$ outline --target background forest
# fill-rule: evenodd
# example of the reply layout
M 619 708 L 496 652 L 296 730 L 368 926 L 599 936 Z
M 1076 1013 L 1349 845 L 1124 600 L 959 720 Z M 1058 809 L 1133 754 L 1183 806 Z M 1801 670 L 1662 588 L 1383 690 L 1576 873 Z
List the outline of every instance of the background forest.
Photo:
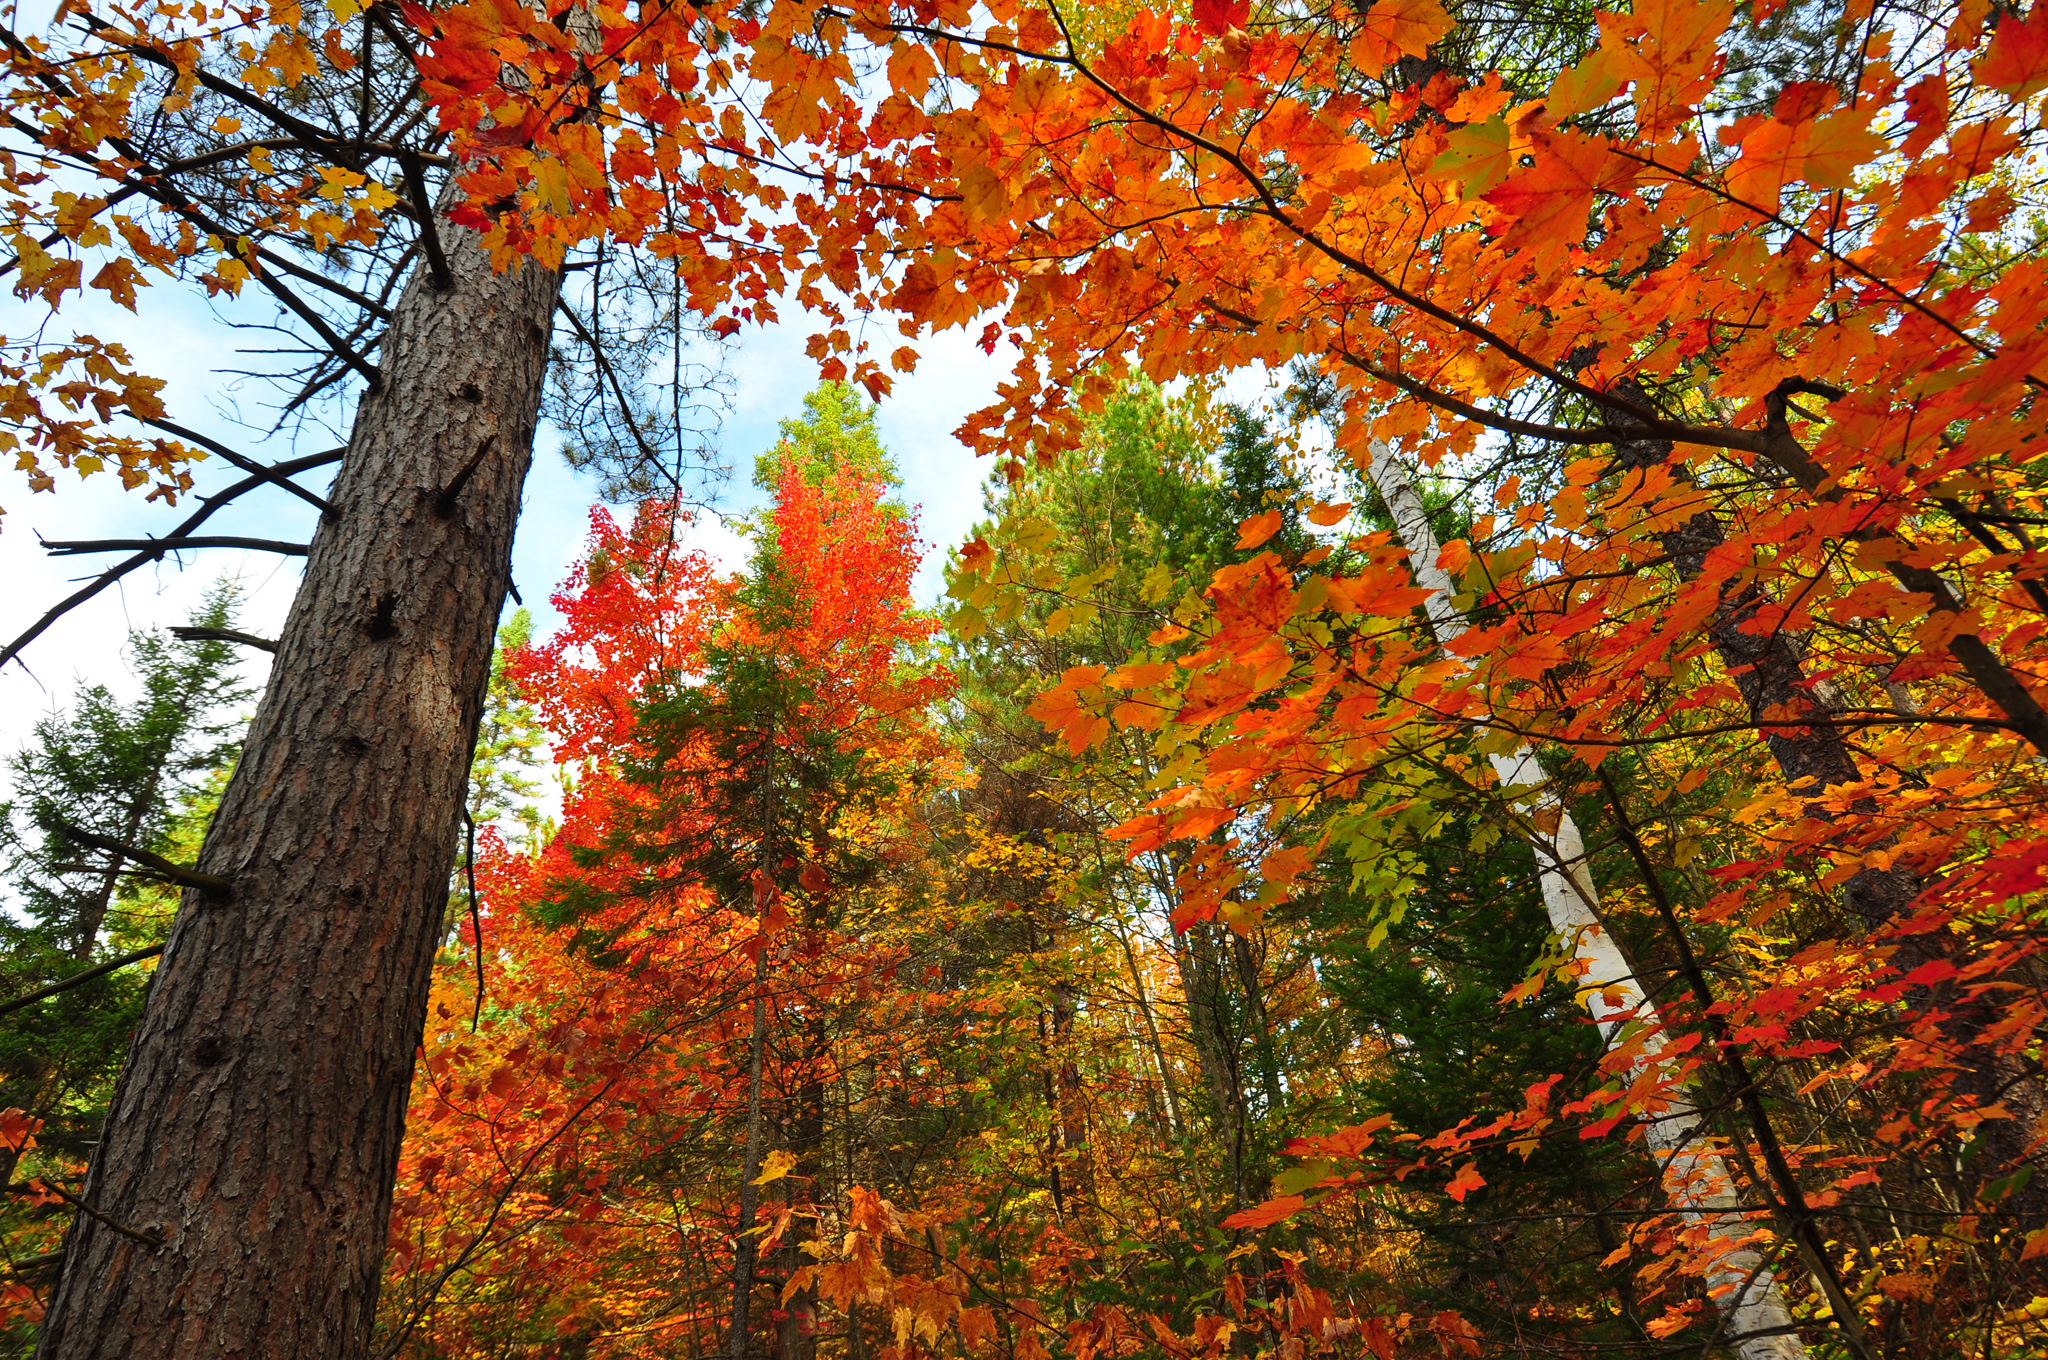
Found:
M 1191 919 L 1175 847 L 1127 853 L 1128 822 L 1151 805 L 1165 759 L 1142 730 L 1073 750 L 1041 700 L 1077 667 L 1131 666 L 1218 570 L 1265 556 L 1359 553 L 1392 519 L 1363 478 L 1346 524 L 1313 522 L 1329 460 L 1301 452 L 1294 426 L 1138 384 L 1109 401 L 1073 457 L 989 487 L 987 533 L 1028 542 L 1039 589 L 952 637 L 908 596 L 920 549 L 868 405 L 842 384 L 819 388 L 755 468 L 773 501 L 747 528 L 753 558 L 730 576 L 678 540 L 678 512 L 658 500 L 595 514 L 584 563 L 555 596 L 566 626 L 536 639 L 522 610 L 501 627 L 400 1176 L 378 1337 L 389 1355 L 880 1355 L 918 1349 L 1036 1355 L 1064 1331 L 1078 1351 L 1162 1347 L 1171 1355 L 1361 1345 L 1368 1353 L 1672 1354 L 1727 1345 L 1642 1139 L 1589 1138 L 1583 1121 L 1517 1120 L 1512 1138 L 1468 1135 L 1530 1109 L 1596 1110 L 1617 1077 L 1543 907 L 1537 857 L 1484 801 L 1439 797 L 1383 817 L 1373 860 L 1326 863 L 1315 886 L 1259 916 L 1238 897 Z M 179 860 L 195 846 L 235 750 L 217 739 L 245 699 L 219 641 L 134 638 L 146 698 L 126 708 L 95 690 L 15 761 L 14 860 L 29 915 L 9 930 L 13 991 L 159 945 L 173 905 L 159 887 L 73 835 L 74 820 Z M 2027 1350 L 2033 1310 L 1983 1265 L 1913 1226 L 1931 1213 L 2022 1197 L 2027 1182 L 1969 1140 L 1891 1180 L 1834 1245 L 1873 1336 L 1895 1344 L 1976 1325 L 1996 1354 Z M 18 1278 L 49 1261 L 144 993 L 146 974 L 120 970 L 5 1016 L 9 1118 L 39 1130 L 13 1174 L 47 1190 L 11 1202 L 7 1229 Z M 1766 1075 L 1776 1115 L 1828 1131 L 1818 1168 L 1882 1165 L 1892 1142 L 1790 1056 Z M 1640 907 L 1605 917 L 1638 976 L 1672 997 L 1671 943 Z M 1799 935 L 1760 926 L 1692 932 L 1719 973 L 1797 946 Z M 1333 1166 L 1377 1141 L 1458 1149 L 1344 1177 Z M 1677 794 L 1708 808 L 1745 787 L 1741 767 L 1682 773 Z M 1609 759 L 1632 800 L 1673 773 L 1632 754 Z M 1444 538 L 1470 533 L 1447 486 L 1425 491 Z M 1612 837 L 1586 860 L 1599 883 L 1629 876 Z M 184 634 L 231 626 L 235 599 L 223 590 Z M 17 1286 L 16 1341 L 33 1338 L 33 1285 Z M 1802 1034 L 1853 1034 L 1823 1009 L 1802 1019 Z M 1272 536 L 1249 548 L 1239 525 L 1263 515 Z M 1793 1304 L 1825 1318 L 1817 1289 Z M 954 595 L 972 594 L 955 550 Z
M 9 762 L 0 976 L 0 1338 L 17 1355 L 1017 1360 L 2037 1356 L 2048 1344 L 2048 1078 L 2043 1077 L 2048 437 L 2048 8 L 1645 0 L 1623 12 L 1427 0 L 1179 7 L 817 3 L 71 4 L 7 28 L 0 207 L 23 324 L 0 341 L 0 440 L 33 492 L 105 472 L 186 515 L 162 534 L 46 543 L 53 555 L 117 555 L 0 652 L 0 666 L 130 573 L 211 549 L 305 560 L 276 637 L 253 634 L 232 577 L 185 624 L 129 634 L 130 685 L 86 685 Z M 154 284 L 267 306 L 262 461 L 173 417 L 127 347 L 58 321 L 90 289 L 128 310 Z M 1013 370 L 956 436 L 986 461 L 982 520 L 959 542 L 928 544 L 877 413 L 935 335 L 957 328 Z M 720 345 L 800 312 L 818 382 L 767 448 L 720 436 Z M 510 570 L 536 441 L 598 490 L 585 541 L 537 627 Z M 720 466 L 752 465 L 736 568 L 703 550 Z M 307 542 L 218 529 L 260 494 L 307 522 Z

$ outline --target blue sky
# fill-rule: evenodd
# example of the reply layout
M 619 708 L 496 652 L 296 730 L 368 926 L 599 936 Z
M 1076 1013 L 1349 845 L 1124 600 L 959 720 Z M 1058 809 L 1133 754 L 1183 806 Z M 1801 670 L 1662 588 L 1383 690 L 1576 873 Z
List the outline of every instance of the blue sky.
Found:
M 274 637 L 296 586 L 300 560 L 240 551 L 207 551 L 136 573 L 58 623 L 0 675 L 0 754 L 21 749 L 36 722 L 89 682 L 130 688 L 121 647 L 130 628 L 183 623 L 206 588 L 223 575 L 239 577 L 248 592 L 244 627 Z M 917 508 L 920 537 L 929 548 L 915 591 L 927 603 L 942 593 L 938 564 L 980 514 L 981 486 L 990 468 L 950 435 L 965 415 L 990 401 L 1013 356 L 1003 348 L 988 356 L 972 343 L 972 332 L 953 331 L 921 346 L 925 359 L 881 406 L 878 425 L 903 474 L 903 497 Z M 217 313 L 174 283 L 143 291 L 133 315 L 98 296 L 66 306 L 67 327 L 127 344 L 142 371 L 166 379 L 169 416 L 251 456 L 272 460 L 329 446 L 317 433 L 263 443 L 233 419 L 239 402 L 252 412 L 267 390 L 222 376 L 253 332 L 234 330 L 232 320 L 265 320 L 269 309 L 254 299 Z M 107 473 L 84 479 L 60 471 L 55 492 L 31 495 L 22 473 L 0 471 L 0 581 L 0 633 L 10 639 L 111 557 L 51 559 L 36 539 L 136 537 L 166 532 L 190 510 L 146 503 Z M 725 487 L 726 511 L 744 511 L 758 502 L 747 478 L 755 455 L 775 441 L 779 421 L 799 415 L 803 396 L 816 384 L 815 366 L 802 352 L 807 329 L 800 315 L 790 323 L 739 334 L 728 358 L 735 389 L 721 444 L 734 474 Z M 514 580 L 543 631 L 554 621 L 547 597 L 581 549 L 596 488 L 559 458 L 560 435 L 541 429 L 514 552 Z M 265 491 L 214 517 L 209 532 L 301 541 L 311 532 L 311 508 L 281 492 Z M 728 529 L 709 519 L 695 533 L 699 545 L 736 565 L 744 547 Z M 0 333 L 19 334 L 43 319 L 38 310 L 0 294 Z M 212 459 L 194 471 L 199 494 L 233 480 L 232 470 Z

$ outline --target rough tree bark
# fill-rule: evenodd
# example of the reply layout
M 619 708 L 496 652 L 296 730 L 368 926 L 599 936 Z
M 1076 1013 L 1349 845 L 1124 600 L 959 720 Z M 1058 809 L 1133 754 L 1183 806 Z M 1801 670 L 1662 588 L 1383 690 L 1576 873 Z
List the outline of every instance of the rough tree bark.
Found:
M 1725 575 L 1708 581 L 1718 590 L 1717 609 L 1708 626 L 1709 637 L 1755 719 L 1812 720 L 1809 727 L 1763 729 L 1766 744 L 1789 786 L 1808 780 L 1815 790 L 1862 781 L 1862 770 L 1827 709 L 1814 698 L 1800 647 L 1785 630 L 1753 631 L 1753 624 L 1769 597 L 1760 584 Z M 1982 1128 L 1992 1167 L 2008 1171 L 2027 1164 L 2040 1169 L 2044 1153 L 2033 1145 L 2033 1131 L 2048 1109 L 2048 1094 L 2023 1060 L 1973 1046 L 1998 1015 L 1993 1000 L 1960 1001 L 1942 987 L 1914 994 L 1916 1006 L 1941 1005 L 1951 1012 L 1941 1028 L 1959 1050 L 1953 1089 L 1984 1107 L 2004 1105 L 2015 1117 L 1988 1121 Z M 1925 885 L 1910 869 L 1895 866 L 1887 869 L 1863 867 L 1843 885 L 1843 901 L 1863 931 L 1880 931 L 1907 913 Z M 1712 554 L 1728 541 L 1722 520 L 1709 507 L 1658 538 L 1681 578 L 1690 583 L 1713 570 Z M 1960 942 L 1946 931 L 1908 935 L 1898 942 L 1892 962 L 1903 972 L 1956 953 Z M 2038 1177 L 2010 1193 L 2001 1207 L 2030 1228 L 2048 1221 L 2048 1180 Z M 1668 465 L 1676 449 L 1672 441 L 1645 436 L 1615 446 L 1621 467 L 1637 471 Z M 1632 381 L 1615 389 L 1640 406 L 1654 405 L 1651 395 Z M 1691 484 L 1690 472 L 1682 464 L 1669 467 L 1676 482 Z M 1641 423 L 1618 409 L 1611 418 L 1624 429 Z M 1875 814 L 1878 803 L 1867 796 L 1854 807 Z M 1813 816 L 1830 816 L 1815 805 Z
M 539 404 L 558 277 L 531 262 L 498 275 L 473 234 L 441 221 L 453 286 L 439 292 L 423 269 L 410 280 L 383 341 L 380 387 L 364 396 L 242 757 L 211 826 L 198 865 L 232 883 L 231 897 L 187 890 L 122 1076 L 67 1245 L 37 1354 L 55 1360 L 296 1356 L 351 1360 L 368 1349 L 408 1094 L 457 841 L 457 830 Z
M 754 1230 L 760 1192 L 756 1182 L 761 1173 L 764 1154 L 763 1071 L 769 1023 L 767 986 L 769 977 L 770 941 L 761 937 L 756 962 L 748 1056 L 747 1119 L 734 1258 L 728 1342 L 729 1360 L 745 1360 L 749 1350 L 751 1304 L 758 1253 L 758 1237 Z
M 1829 786 L 1859 782 L 1863 775 L 1826 707 L 1815 700 L 1797 641 L 1783 630 L 1751 631 L 1769 595 L 1759 583 L 1727 575 L 1715 581 L 1719 600 L 1707 631 L 1726 669 L 1755 719 L 1812 720 L 1812 726 L 1760 728 L 1766 745 L 1789 785 L 1809 781 L 1816 792 Z M 1844 885 L 1844 901 L 1863 930 L 1877 930 L 1907 910 L 1924 885 L 1909 870 L 1864 868 Z M 1710 556 L 1726 544 L 1726 529 L 1712 509 L 1703 509 L 1683 525 L 1659 535 L 1659 542 L 1682 580 L 1690 583 L 1708 573 Z M 1620 466 L 1639 471 L 1670 464 L 1676 445 L 1649 435 L 1615 446 Z M 1653 400 L 1638 384 L 1617 384 L 1618 392 L 1641 405 Z M 1641 424 L 1624 411 L 1612 417 L 1623 429 Z M 1677 481 L 1691 484 L 1689 471 L 1680 464 L 1670 469 Z

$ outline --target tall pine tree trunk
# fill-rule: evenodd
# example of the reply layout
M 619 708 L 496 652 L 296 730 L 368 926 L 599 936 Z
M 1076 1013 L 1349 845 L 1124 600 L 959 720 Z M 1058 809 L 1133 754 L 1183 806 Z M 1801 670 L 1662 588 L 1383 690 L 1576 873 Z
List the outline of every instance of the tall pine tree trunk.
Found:
M 441 221 L 453 286 L 438 292 L 424 270 L 410 280 L 382 343 L 381 389 L 365 394 L 241 759 L 212 822 L 198 867 L 233 884 L 228 898 L 187 890 L 83 1192 L 93 1211 L 75 1218 L 38 1354 L 56 1360 L 280 1356 L 348 1360 L 366 1353 L 374 1313 L 404 1118 L 457 841 L 457 831 L 540 398 L 558 277 L 531 262 L 498 275 L 472 234 Z

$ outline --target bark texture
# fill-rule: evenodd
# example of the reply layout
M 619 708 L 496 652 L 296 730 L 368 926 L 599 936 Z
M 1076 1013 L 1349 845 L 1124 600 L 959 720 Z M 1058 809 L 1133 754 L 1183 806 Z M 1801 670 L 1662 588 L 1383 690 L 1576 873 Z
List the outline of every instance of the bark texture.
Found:
M 1706 575 L 1718 591 L 1717 606 L 1708 628 L 1710 639 L 1756 721 L 1811 722 L 1811 726 L 1761 728 L 1767 746 L 1789 785 L 1810 781 L 1814 790 L 1861 781 L 1862 773 L 1825 707 L 1815 699 L 1798 642 L 1783 630 L 1755 631 L 1754 623 L 1768 596 L 1756 581 L 1743 582 L 1711 561 L 1712 554 L 1726 544 L 1726 529 L 1712 510 L 1702 510 L 1681 527 L 1660 535 L 1660 544 L 1683 581 L 1692 582 Z M 1844 884 L 1844 901 L 1864 931 L 1880 929 L 1906 910 L 1925 885 L 1910 870 L 1865 868 Z M 1672 441 L 1646 437 L 1615 446 L 1621 467 L 1640 471 L 1667 464 L 1675 451 Z M 1631 382 L 1616 389 L 1640 405 L 1652 404 L 1648 394 Z M 1640 423 L 1619 410 L 1612 417 L 1623 428 Z M 1671 470 L 1681 482 L 1691 481 L 1681 466 Z
M 442 221 L 454 286 L 437 292 L 422 270 L 410 280 L 383 341 L 381 389 L 364 396 L 258 711 L 198 863 L 231 883 L 231 896 L 186 892 L 83 1193 L 94 1213 L 76 1217 L 37 1353 L 52 1360 L 242 1357 L 354 1360 L 369 1346 L 404 1116 L 457 841 L 457 829 L 541 392 L 557 277 L 532 263 L 496 275 L 473 235 Z

